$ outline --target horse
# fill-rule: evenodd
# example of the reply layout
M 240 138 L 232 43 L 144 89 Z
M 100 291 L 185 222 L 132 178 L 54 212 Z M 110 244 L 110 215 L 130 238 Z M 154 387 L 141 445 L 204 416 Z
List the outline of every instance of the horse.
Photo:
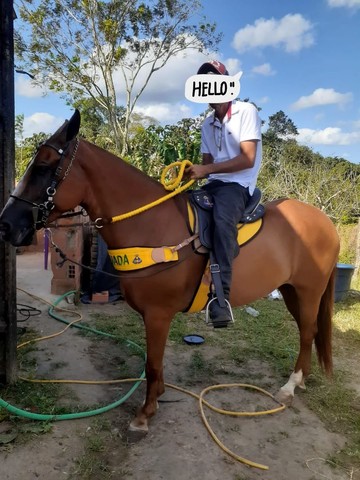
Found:
M 182 246 L 178 251 L 178 259 L 169 263 L 156 263 L 136 272 L 126 271 L 121 275 L 121 288 L 125 301 L 142 316 L 146 335 L 146 399 L 129 425 L 130 430 L 147 433 L 150 419 L 159 407 L 157 400 L 164 392 L 163 357 L 171 321 L 176 313 L 186 311 L 193 298 L 207 264 L 207 256 L 197 254 L 192 241 L 184 242 L 190 235 L 188 221 L 187 192 L 182 192 L 162 202 L 158 201 L 168 193 L 162 184 L 116 156 L 79 137 L 80 114 L 76 109 L 74 114 L 46 141 L 39 147 L 23 176 L 0 214 L 0 238 L 14 246 L 29 245 L 36 230 L 45 227 L 63 214 L 79 206 L 83 207 L 99 230 L 109 250 L 143 247 Z M 305 379 L 310 373 L 312 346 L 315 342 L 319 364 L 327 375 L 332 375 L 332 318 L 336 266 L 339 250 L 339 239 L 336 229 L 328 216 L 315 207 L 294 199 L 279 199 L 265 203 L 263 225 L 259 233 L 242 247 L 234 260 L 230 300 L 232 306 L 246 305 L 279 288 L 289 313 L 295 320 L 299 329 L 300 347 L 294 369 L 287 382 L 277 393 L 277 399 L 287 405 L 291 405 L 296 387 L 305 388 Z M 142 211 L 141 206 L 157 203 L 153 208 Z M 126 214 L 140 209 L 138 214 Z

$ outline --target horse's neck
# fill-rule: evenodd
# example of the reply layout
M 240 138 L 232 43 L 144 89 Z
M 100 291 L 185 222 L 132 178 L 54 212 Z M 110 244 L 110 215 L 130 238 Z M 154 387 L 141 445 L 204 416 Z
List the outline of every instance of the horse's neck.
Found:
M 86 177 L 84 181 L 88 183 L 87 196 L 83 204 L 93 221 L 97 218 L 111 218 L 143 207 L 166 195 L 165 191 L 161 184 L 119 158 L 87 142 L 83 142 L 79 154 L 79 160 Z M 177 201 L 168 201 L 153 209 L 124 221 L 119 222 L 103 229 L 104 240 L 111 239 L 109 244 L 116 244 L 116 247 L 134 244 L 131 242 L 148 242 L 149 245 L 164 240 L 168 237 L 168 228 L 170 223 L 177 224 L 180 232 L 183 230 L 179 224 L 183 223 L 186 229 L 185 221 L 181 222 L 182 217 L 177 206 Z M 186 235 L 182 231 L 181 235 Z
M 81 159 L 83 169 L 86 173 L 86 179 L 90 187 L 90 194 L 85 201 L 89 214 L 106 216 L 111 217 L 130 211 L 140 206 L 152 201 L 162 195 L 163 187 L 157 182 L 123 160 L 108 152 L 87 142 L 82 142 L 83 146 Z

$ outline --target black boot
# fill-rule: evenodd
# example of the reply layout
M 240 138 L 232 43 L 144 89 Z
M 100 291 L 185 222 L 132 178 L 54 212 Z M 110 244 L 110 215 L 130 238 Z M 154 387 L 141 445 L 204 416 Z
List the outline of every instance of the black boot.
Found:
M 232 316 L 227 303 L 224 307 L 221 307 L 217 299 L 214 299 L 209 306 L 209 310 L 210 318 L 214 328 L 223 328 L 227 327 L 230 322 L 232 322 Z

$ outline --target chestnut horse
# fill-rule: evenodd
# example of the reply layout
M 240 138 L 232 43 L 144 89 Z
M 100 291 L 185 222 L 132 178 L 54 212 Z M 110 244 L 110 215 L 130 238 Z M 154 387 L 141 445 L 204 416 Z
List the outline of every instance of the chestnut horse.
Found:
M 100 232 L 109 249 L 133 247 L 177 246 L 190 237 L 187 219 L 187 194 L 181 193 L 148 210 L 120 221 L 113 218 L 154 202 L 168 193 L 161 184 L 112 154 L 86 141 L 77 139 L 80 123 L 80 113 L 76 110 L 70 120 L 65 122 L 50 139 L 41 145 L 0 215 L 0 237 L 15 246 L 29 245 L 36 229 L 42 228 L 66 212 L 79 205 L 85 208 L 92 221 L 101 228 Z M 233 306 L 246 305 L 278 288 L 282 294 L 287 308 L 298 324 L 300 336 L 300 350 L 293 373 L 278 394 L 279 400 L 287 404 L 291 403 L 296 385 L 305 389 L 304 380 L 310 370 L 312 345 L 315 340 L 319 364 L 330 375 L 332 368 L 331 333 L 335 272 L 339 248 L 339 239 L 335 228 L 329 218 L 317 208 L 292 199 L 282 199 L 266 203 L 263 226 L 259 234 L 240 249 L 240 253 L 234 261 L 230 301 Z M 145 326 L 147 347 L 146 375 L 147 381 L 146 400 L 129 427 L 134 430 L 147 431 L 149 419 L 156 413 L 158 397 L 164 393 L 163 355 L 171 321 L 176 313 L 186 310 L 193 298 L 207 263 L 207 256 L 196 254 L 191 243 L 178 251 L 178 260 L 170 263 L 159 263 L 137 272 L 122 272 L 121 287 L 126 302 L 142 315 Z

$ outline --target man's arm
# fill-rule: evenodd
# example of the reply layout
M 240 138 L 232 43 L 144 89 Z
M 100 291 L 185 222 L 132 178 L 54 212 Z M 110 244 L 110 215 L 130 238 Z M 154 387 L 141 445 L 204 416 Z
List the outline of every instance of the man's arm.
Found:
M 187 176 L 194 180 L 204 178 L 213 173 L 231 173 L 254 167 L 258 140 L 249 140 L 240 143 L 240 154 L 233 158 L 223 162 L 215 163 L 213 161 L 212 155 L 208 153 L 203 154 L 202 161 L 202 165 L 193 165 L 185 169 L 185 172 Z

